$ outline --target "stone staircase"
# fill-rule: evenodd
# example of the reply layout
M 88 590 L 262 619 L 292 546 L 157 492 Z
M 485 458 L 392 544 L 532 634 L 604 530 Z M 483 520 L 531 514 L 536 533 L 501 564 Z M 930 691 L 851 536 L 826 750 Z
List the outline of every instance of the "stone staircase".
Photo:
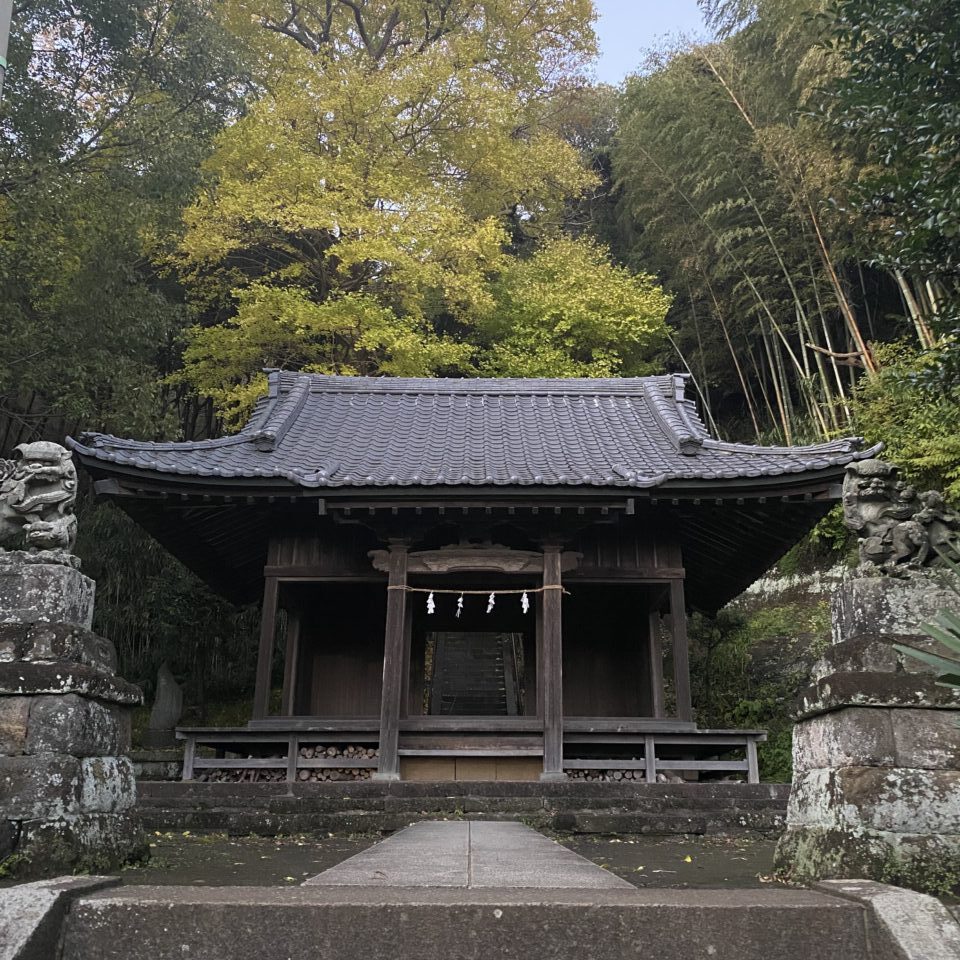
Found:
M 193 782 L 140 782 L 138 808 L 149 830 L 186 830 L 268 835 L 317 832 L 387 834 L 416 821 L 441 818 L 460 819 L 512 820 L 570 833 L 674 835 L 679 834 L 735 834 L 778 835 L 783 829 L 790 786 L 775 784 L 711 783 L 659 784 L 633 783 L 552 783 L 498 782 L 201 783 Z
M 431 685 L 430 714 L 468 716 L 504 716 L 517 714 L 515 683 L 516 668 L 513 659 L 511 635 L 505 634 L 468 632 L 444 632 L 430 635 L 434 643 L 434 674 Z
M 119 886 L 120 877 L 65 877 L 0 891 L 0 957 L 4 960 L 126 960 L 130 958 L 228 960 L 395 960 L 409 957 L 418 960 L 584 960 L 633 960 L 647 956 L 663 960 L 956 960 L 960 955 L 960 927 L 935 898 L 869 881 L 826 881 L 810 889 L 638 889 L 527 827 L 516 823 L 436 821 L 416 824 L 294 887 Z
M 417 960 L 634 960 L 640 957 L 679 960 L 955 960 L 960 941 L 944 920 L 943 909 L 929 898 L 877 885 L 850 893 L 823 885 L 818 890 L 671 890 L 378 888 L 374 886 L 228 887 L 124 887 L 93 893 L 74 902 L 62 926 L 61 952 L 42 955 L 64 960 L 126 960 L 130 958 L 228 960 L 395 960 L 408 957 Z

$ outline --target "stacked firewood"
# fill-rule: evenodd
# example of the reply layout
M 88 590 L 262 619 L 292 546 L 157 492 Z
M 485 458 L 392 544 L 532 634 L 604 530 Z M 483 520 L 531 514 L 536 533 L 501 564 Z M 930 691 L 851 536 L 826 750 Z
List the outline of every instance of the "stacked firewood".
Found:
M 345 747 L 335 746 L 326 746 L 319 744 L 311 746 L 300 746 L 299 751 L 299 757 L 306 759 L 334 759 L 342 757 L 354 760 L 375 760 L 379 755 L 379 749 L 357 745 L 349 745 Z
M 319 782 L 369 780 L 376 769 L 376 765 L 363 767 L 349 766 L 351 762 L 375 763 L 379 755 L 379 749 L 357 745 L 340 746 L 318 744 L 300 746 L 297 759 L 331 761 L 342 760 L 348 765 L 340 766 L 302 768 L 297 771 L 297 779 L 304 782 L 308 781 Z M 282 767 L 272 768 L 251 767 L 247 768 L 218 768 L 196 771 L 195 779 L 202 782 L 224 782 L 229 783 L 252 782 L 282 782 L 286 780 L 286 769 Z M 286 756 L 282 754 L 274 754 L 266 758 L 285 764 Z
M 618 769 L 614 770 L 594 769 L 567 769 L 566 773 L 570 779 L 579 780 L 611 782 L 620 781 L 643 781 L 646 775 L 644 770 L 640 769 L 634 770 L 628 770 Z
M 286 779 L 285 769 L 246 768 L 233 768 L 207 769 L 196 771 L 194 775 L 194 779 L 201 782 L 226 783 L 259 782 L 257 783 L 282 782 Z M 283 758 L 274 758 L 279 760 Z
M 331 761 L 342 758 L 348 761 L 375 761 L 379 754 L 379 749 L 357 745 L 339 746 L 319 744 L 299 747 L 299 757 L 306 760 L 313 759 Z M 363 780 L 370 779 L 376 767 L 350 767 L 314 767 L 298 770 L 296 778 L 300 781 L 315 781 L 319 782 L 336 781 Z

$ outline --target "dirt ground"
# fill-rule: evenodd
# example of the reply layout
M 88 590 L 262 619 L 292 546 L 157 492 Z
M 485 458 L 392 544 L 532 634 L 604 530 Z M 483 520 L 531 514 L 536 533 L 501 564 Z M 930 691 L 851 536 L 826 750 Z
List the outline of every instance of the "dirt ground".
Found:
M 145 865 L 126 869 L 121 875 L 125 884 L 209 885 L 296 885 L 370 846 L 375 837 L 306 835 L 275 838 L 232 838 L 219 834 L 192 834 L 188 832 L 154 834 L 151 838 L 151 860 Z M 694 837 L 629 837 L 557 836 L 569 848 L 639 887 L 757 887 L 767 882 L 772 869 L 773 841 Z
M 641 888 L 753 888 L 775 883 L 772 879 L 775 840 L 695 836 L 687 837 L 602 837 L 581 835 L 570 837 L 555 837 L 573 851 Z

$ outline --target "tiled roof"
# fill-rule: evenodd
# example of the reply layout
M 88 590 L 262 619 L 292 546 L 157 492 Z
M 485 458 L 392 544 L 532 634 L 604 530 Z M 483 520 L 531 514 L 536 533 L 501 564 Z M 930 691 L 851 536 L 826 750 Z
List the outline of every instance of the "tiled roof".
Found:
M 155 474 L 248 481 L 286 481 L 305 488 L 436 486 L 543 486 L 651 488 L 673 481 L 728 481 L 842 469 L 848 463 L 874 454 L 854 438 L 801 447 L 766 447 L 726 443 L 712 439 L 685 392 L 687 377 L 671 375 L 629 379 L 425 379 L 339 377 L 282 372 L 270 374 L 270 389 L 241 433 L 221 439 L 196 442 L 143 442 L 89 433 L 69 442 L 87 464 L 109 472 L 109 465 Z

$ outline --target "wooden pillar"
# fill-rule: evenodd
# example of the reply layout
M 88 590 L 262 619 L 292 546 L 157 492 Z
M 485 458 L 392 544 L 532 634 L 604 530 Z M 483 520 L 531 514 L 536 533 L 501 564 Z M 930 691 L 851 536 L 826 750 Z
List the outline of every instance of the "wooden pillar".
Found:
M 566 778 L 563 768 L 562 647 L 562 592 L 560 547 L 551 545 L 544 548 L 543 586 L 542 669 L 542 690 L 541 710 L 543 719 L 544 763 L 541 780 L 561 780 Z
M 407 599 L 406 595 L 408 551 L 407 543 L 390 543 L 389 553 L 388 588 L 382 688 L 378 771 L 372 777 L 379 780 L 399 780 L 399 760 L 398 751 L 399 723 L 408 664 L 405 660 L 406 645 L 405 638 Z
M 266 577 L 265 582 L 254 698 L 253 713 L 253 720 L 265 719 L 268 712 L 274 643 L 275 638 L 278 592 L 278 580 L 274 577 Z
M 293 716 L 295 711 L 299 661 L 299 647 L 301 618 L 299 609 L 293 608 L 288 612 L 282 697 L 282 707 L 281 712 L 283 716 Z
M 676 579 L 670 582 L 670 607 L 673 648 L 674 680 L 677 711 L 677 719 L 681 721 L 691 721 L 693 717 L 692 713 L 687 628 L 683 580 Z
M 534 704 L 535 709 L 531 710 L 539 719 L 543 719 L 543 686 L 544 668 L 543 635 L 544 612 L 543 593 L 537 593 L 535 600 L 535 613 L 536 617 L 535 628 L 535 665 Z
M 412 707 L 412 691 L 416 686 L 411 675 L 412 671 L 412 638 L 413 608 L 412 604 L 405 603 L 403 635 L 401 705 L 400 717 L 404 718 L 411 715 Z M 422 712 L 414 709 L 414 713 Z
M 644 649 L 647 661 L 646 665 L 649 685 L 649 700 L 652 718 L 661 718 L 665 717 L 664 698 L 664 684 L 661 639 L 661 621 L 659 611 L 655 610 L 650 613 L 648 620 L 648 639 Z

